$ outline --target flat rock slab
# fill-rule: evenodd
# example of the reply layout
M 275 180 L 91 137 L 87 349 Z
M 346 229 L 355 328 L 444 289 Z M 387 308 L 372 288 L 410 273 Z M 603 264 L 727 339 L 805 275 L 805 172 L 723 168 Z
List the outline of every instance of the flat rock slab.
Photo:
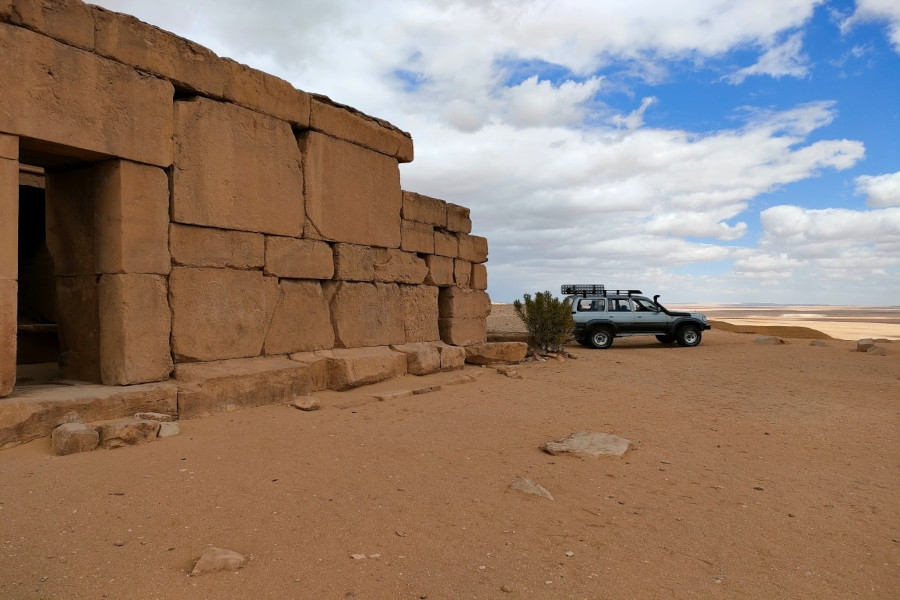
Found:
M 526 478 L 519 476 L 510 486 L 511 489 L 525 493 L 539 496 L 553 501 L 554 499 L 551 493 L 543 487 Z
M 191 573 L 191 577 L 205 573 L 224 571 L 234 571 L 242 567 L 246 562 L 246 557 L 232 550 L 213 547 L 208 547 L 202 554 Z
M 542 447 L 544 451 L 552 455 L 565 454 L 573 454 L 583 456 L 599 456 L 603 455 L 622 456 L 627 452 L 631 445 L 630 441 L 611 434 L 591 432 L 576 432 L 563 439 L 546 442 Z

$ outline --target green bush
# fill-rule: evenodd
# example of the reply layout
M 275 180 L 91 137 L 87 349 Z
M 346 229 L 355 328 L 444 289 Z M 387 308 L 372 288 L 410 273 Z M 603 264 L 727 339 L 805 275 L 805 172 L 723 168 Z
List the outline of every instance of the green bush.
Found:
M 568 298 L 560 300 L 549 291 L 535 293 L 534 300 L 530 294 L 524 294 L 524 301 L 515 300 L 513 304 L 515 311 L 522 320 L 527 330 L 533 337 L 539 349 L 545 352 L 560 352 L 568 342 L 573 339 L 572 334 L 574 326 L 571 309 L 571 303 Z

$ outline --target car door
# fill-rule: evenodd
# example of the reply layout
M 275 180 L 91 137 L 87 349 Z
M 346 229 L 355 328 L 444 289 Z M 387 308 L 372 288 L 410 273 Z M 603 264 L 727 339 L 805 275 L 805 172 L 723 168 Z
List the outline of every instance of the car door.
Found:
M 648 299 L 644 298 L 632 298 L 632 303 L 634 310 L 634 331 L 640 333 L 659 334 L 666 333 L 669 320 L 668 315 L 661 311 L 658 306 Z
M 624 334 L 633 333 L 635 328 L 634 315 L 631 304 L 630 299 L 626 298 L 608 298 L 608 318 L 615 324 L 617 333 Z

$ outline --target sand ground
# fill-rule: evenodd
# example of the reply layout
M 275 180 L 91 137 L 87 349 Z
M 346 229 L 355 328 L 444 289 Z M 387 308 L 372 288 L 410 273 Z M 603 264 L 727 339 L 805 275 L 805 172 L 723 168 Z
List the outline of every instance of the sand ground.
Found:
M 606 351 L 569 347 L 576 359 L 521 364 L 515 379 L 488 368 L 468 367 L 478 381 L 425 394 L 378 402 L 359 391 L 321 394 L 322 410 L 308 413 L 277 405 L 182 422 L 182 435 L 141 446 L 53 458 L 46 439 L 0 452 L 0 595 L 1 599 L 474 598 L 621 599 L 644 598 L 896 598 L 900 589 L 900 416 L 900 344 L 884 342 L 885 357 L 854 352 L 855 343 L 832 339 L 819 348 L 800 338 L 778 347 L 753 343 L 756 336 L 712 330 L 696 348 L 667 347 L 648 339 L 618 340 Z M 582 430 L 606 432 L 630 439 L 634 447 L 622 458 L 585 459 L 543 454 L 540 444 Z M 231 549 L 251 557 L 239 572 L 187 577 L 195 561 L 208 544 Z M 553 501 L 508 489 L 516 476 L 528 477 L 553 493 Z M 382 390 L 422 384 L 430 378 L 411 378 L 380 384 Z

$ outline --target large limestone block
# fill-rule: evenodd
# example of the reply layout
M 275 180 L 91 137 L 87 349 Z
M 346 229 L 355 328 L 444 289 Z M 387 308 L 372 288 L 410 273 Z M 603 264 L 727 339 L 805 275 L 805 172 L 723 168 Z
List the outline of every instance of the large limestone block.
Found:
M 444 287 L 454 285 L 454 259 L 446 256 L 430 255 L 426 255 L 425 260 L 429 272 L 426 276 L 425 283 L 429 285 Z
M 311 391 L 319 391 L 329 389 L 328 374 L 328 363 L 326 358 L 318 355 L 314 352 L 298 352 L 288 355 L 291 360 L 303 363 L 309 367 Z
M 472 264 L 471 285 L 472 288 L 478 290 L 486 290 L 488 286 L 487 269 L 484 264 Z
M 91 12 L 91 7 L 78 0 L 0 0 L 0 20 L 25 27 L 70 45 L 89 50 L 94 49 L 94 22 Z
M 273 75 L 254 69 L 230 59 L 221 59 L 225 69 L 224 84 L 224 97 L 228 100 L 242 106 L 287 122 L 297 128 L 306 129 L 310 124 L 310 95 L 294 88 L 290 83 Z
M 403 218 L 407 220 L 431 225 L 435 227 L 445 228 L 447 224 L 447 209 L 444 201 L 412 192 L 403 191 L 403 199 L 402 214 Z
M 62 374 L 67 379 L 95 382 L 101 382 L 100 361 L 100 325 L 98 288 L 99 278 L 96 274 L 70 277 L 56 277 L 57 306 L 59 319 L 59 336 L 61 353 L 59 361 Z
M 403 301 L 398 284 L 376 283 L 327 282 L 323 287 L 330 304 L 332 322 L 335 334 L 335 348 L 353 348 L 371 346 L 387 346 L 393 344 L 401 344 L 406 342 L 404 327 Z
M 391 346 L 392 350 L 405 354 L 407 358 L 407 372 L 414 375 L 424 375 L 437 372 L 441 370 L 441 353 L 438 347 L 434 344 L 422 343 L 407 343 L 409 344 L 395 345 Z
M 407 342 L 428 342 L 441 340 L 438 325 L 438 287 L 426 285 L 402 285 L 400 288 L 403 300 L 404 314 L 404 328 Z
M 76 453 L 93 451 L 99 445 L 99 434 L 97 430 L 83 423 L 64 423 L 53 430 L 51 437 L 52 445 L 54 454 L 60 456 Z
M 265 236 L 261 234 L 183 225 L 172 223 L 169 228 L 171 260 L 177 265 L 189 266 L 246 269 L 263 268 L 265 261 Z
M 388 124 L 384 121 L 370 117 L 352 108 L 334 103 L 325 96 L 313 95 L 310 106 L 310 128 L 336 138 L 348 141 L 395 158 L 400 162 L 411 162 L 413 158 L 413 143 L 410 135 Z
M 175 376 L 178 386 L 178 414 L 181 419 L 195 418 L 242 408 L 291 402 L 295 397 L 308 395 L 311 390 L 309 368 L 306 364 L 283 357 L 260 357 L 248 359 L 239 359 L 202 363 L 180 364 L 175 366 Z
M 472 223 L 470 217 L 470 209 L 455 204 L 447 203 L 447 229 L 452 232 L 462 233 L 467 234 L 471 232 Z
M 373 249 L 367 246 L 337 243 L 333 245 L 334 261 L 334 278 L 339 280 L 358 281 L 371 281 L 375 279 L 375 270 Z
M 454 261 L 454 283 L 458 286 L 471 287 L 472 263 L 458 259 Z
M 160 425 L 158 421 L 132 418 L 103 424 L 99 427 L 100 446 L 106 449 L 112 449 L 149 442 L 156 440 Z
M 163 169 L 126 161 L 106 161 L 96 166 L 96 198 L 94 203 L 95 250 L 98 273 L 144 273 L 167 274 L 171 266 L 168 235 L 169 225 L 169 197 L 168 176 Z
M 488 240 L 483 237 L 461 233 L 458 235 L 459 245 L 459 258 L 472 263 L 483 263 L 487 261 L 488 255 Z
M 17 282 L 13 280 L 0 279 L 0 398 L 7 396 L 12 392 L 16 377 L 17 322 Z
M 127 385 L 157 381 L 167 379 L 173 368 L 170 346 L 171 313 L 169 308 L 166 277 L 146 274 L 102 275 L 99 285 L 100 347 L 101 379 L 105 385 Z
M 314 131 L 301 135 L 300 142 L 303 153 L 306 183 L 306 207 L 309 223 L 324 240 L 392 248 L 399 248 L 401 239 L 400 214 L 402 198 L 398 163 L 396 159 L 345 141 L 333 138 Z
M 265 272 L 279 277 L 297 279 L 331 279 L 334 274 L 334 256 L 330 244 L 321 241 L 271 236 L 266 236 Z
M 18 146 L 19 142 L 17 136 L 7 135 L 0 132 L 0 158 L 14 160 L 18 160 L 19 154 Z
M 441 318 L 439 321 L 439 327 L 442 341 L 453 346 L 466 346 L 483 342 L 486 340 L 486 322 L 485 318 Z
M 340 391 L 374 383 L 402 376 L 407 372 L 407 357 L 404 353 L 393 351 L 386 347 L 369 347 L 320 351 L 315 354 L 327 358 L 329 367 L 329 384 L 332 389 Z
M 444 318 L 486 318 L 491 312 L 490 297 L 484 291 L 456 287 L 452 288 L 441 289 L 439 296 L 439 304 L 440 316 Z
M 168 82 L 22 28 L 0 23 L 0 81 L 6 82 L 0 98 L 0 131 L 63 145 L 77 149 L 164 167 L 172 165 L 173 86 Z
M 18 207 L 19 203 L 18 172 L 18 161 L 0 157 L 0 279 L 17 279 L 18 243 Z M 2 136 L 6 138 L 11 138 L 11 136 Z
M 427 254 L 434 254 L 434 227 L 425 223 L 420 223 L 404 219 L 401 224 L 401 249 L 408 252 L 413 252 Z
M 522 361 L 526 356 L 528 349 L 528 344 L 523 342 L 486 342 L 467 346 L 466 349 L 466 362 L 479 365 L 502 364 L 516 363 Z
M 331 324 L 330 311 L 319 283 L 314 281 L 294 281 L 284 280 L 279 283 L 280 295 L 264 345 L 264 353 L 268 355 L 327 349 L 334 347 L 334 331 Z
M 54 264 L 54 271 L 57 276 L 93 275 L 98 273 L 95 237 L 95 201 L 100 184 L 98 178 L 99 170 L 93 167 L 87 167 L 46 175 L 46 242 Z
M 374 248 L 373 253 L 375 280 L 379 281 L 415 284 L 424 282 L 428 269 L 423 259 L 419 258 L 416 254 L 396 249 Z
M 304 223 L 304 200 L 300 153 L 289 123 L 234 105 L 197 97 L 175 103 L 175 164 L 172 175 L 172 220 L 181 223 L 298 237 L 302 234 Z
M 225 269 L 212 269 L 179 267 L 172 269 L 169 284 L 169 299 L 172 312 L 172 349 L 177 361 L 205 361 L 258 356 L 261 352 L 279 294 L 277 279 L 263 276 L 262 272 Z
M 435 231 L 434 238 L 434 253 L 437 255 L 452 258 L 457 258 L 459 254 L 459 243 L 456 235 L 442 231 Z
M 90 422 L 128 417 L 140 412 L 176 413 L 177 388 L 173 383 L 162 382 L 122 387 L 88 384 L 65 386 L 40 386 L 25 388 L 3 401 L 3 408 L 0 412 L 0 447 L 8 443 L 25 442 L 50 435 L 57 426 L 66 420 L 65 415 L 75 411 L 83 421 Z
M 440 352 L 441 360 L 441 370 L 443 371 L 464 369 L 466 358 L 466 351 L 464 347 L 449 345 L 441 343 L 437 345 Z

